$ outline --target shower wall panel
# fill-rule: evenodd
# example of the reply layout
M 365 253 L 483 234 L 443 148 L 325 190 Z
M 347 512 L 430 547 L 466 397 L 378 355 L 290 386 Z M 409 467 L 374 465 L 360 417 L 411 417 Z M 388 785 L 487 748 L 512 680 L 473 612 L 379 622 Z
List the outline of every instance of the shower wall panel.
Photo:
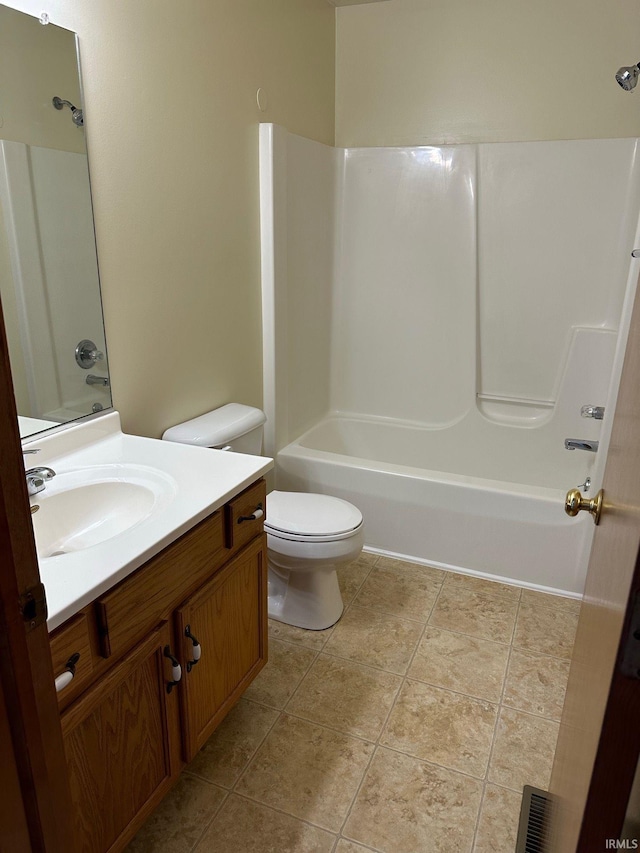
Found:
M 5 141 L 0 143 L 0 197 L 7 236 L 6 250 L 12 273 L 11 280 L 1 283 L 2 299 L 16 306 L 10 318 L 18 326 L 12 332 L 22 345 L 24 387 L 19 393 L 21 414 L 57 421 L 89 413 L 94 402 L 110 405 L 109 389 L 85 385 L 87 373 L 79 368 L 74 357 L 75 348 L 82 339 L 91 338 L 104 353 L 105 345 L 100 298 L 86 155 Z
M 631 139 L 523 143 L 478 145 L 478 215 L 479 351 L 478 392 L 483 397 L 552 404 L 558 402 L 558 392 L 568 357 L 574 327 L 618 330 L 638 209 L 637 140 Z
M 334 269 L 336 186 L 339 174 L 337 151 L 332 147 L 291 134 L 279 126 L 264 123 L 260 128 L 261 236 L 263 304 L 264 408 L 267 415 L 265 434 L 265 452 L 272 454 L 324 416 L 330 406 L 330 354 L 333 337 L 332 300 Z
M 339 202 L 337 261 L 334 298 L 334 344 L 332 366 L 332 409 L 443 426 L 460 420 L 474 403 L 476 333 L 475 146 L 351 149 L 343 152 L 344 163 Z
M 288 241 L 287 264 L 287 330 L 289 377 L 287 422 L 289 435 L 295 436 L 322 417 L 329 407 L 330 353 L 332 338 L 332 302 L 330 295 L 332 289 L 335 234 L 334 213 L 335 209 L 336 153 L 331 147 L 290 134 L 287 143 L 287 237 Z
M 65 418 L 75 411 L 82 414 L 90 413 L 94 401 L 106 407 L 111 405 L 110 391 L 99 386 L 89 386 L 85 383 L 88 372 L 79 368 L 74 357 L 75 347 L 83 339 L 92 339 L 104 354 L 106 345 L 102 321 L 102 311 L 86 154 L 31 147 L 30 154 L 32 189 L 46 289 L 48 315 L 61 400 L 60 416 Z M 105 375 L 106 361 L 96 365 L 95 373 Z M 58 412 L 49 413 L 54 420 Z
M 7 240 L 3 243 L 8 256 L 3 259 L 3 269 L 10 273 L 0 284 L 3 302 L 15 305 L 15 312 L 6 319 L 17 324 L 10 332 L 20 345 L 23 387 L 18 392 L 23 406 L 28 401 L 27 407 L 20 410 L 23 415 L 38 416 L 62 406 L 50 320 L 47 308 L 48 300 L 44 264 L 41 251 L 33 193 L 29 147 L 21 142 L 0 141 L 0 197 Z

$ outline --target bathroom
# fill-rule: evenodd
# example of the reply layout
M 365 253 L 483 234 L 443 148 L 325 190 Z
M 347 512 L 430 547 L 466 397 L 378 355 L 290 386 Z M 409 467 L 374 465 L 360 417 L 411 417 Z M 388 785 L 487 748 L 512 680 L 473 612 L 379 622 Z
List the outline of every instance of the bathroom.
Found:
M 392 0 L 331 6 L 326 0 L 290 0 L 175 4 L 168 0 L 121 5 L 60 0 L 45 5 L 15 0 L 7 5 L 38 17 L 46 10 L 52 23 L 78 33 L 94 213 L 113 400 L 126 433 L 159 438 L 166 428 L 233 400 L 264 407 L 258 123 L 267 122 L 324 145 L 351 148 L 637 138 L 640 122 L 634 95 L 621 92 L 612 77 L 618 66 L 635 61 L 640 25 L 630 0 L 605 8 L 570 2 L 537 4 L 517 9 L 501 0 L 486 4 Z M 565 455 L 578 467 L 588 454 L 577 451 Z M 338 851 L 359 850 L 356 843 L 340 839 Z M 461 564 L 443 555 L 436 561 L 443 566 Z M 394 545 L 388 552 L 421 555 Z M 568 433 L 563 437 L 592 438 L 592 433 Z M 581 404 L 605 405 L 601 399 L 582 399 Z M 564 490 L 584 481 L 572 475 Z M 578 426 L 591 430 L 598 425 L 585 419 Z M 597 454 L 589 464 L 603 466 Z

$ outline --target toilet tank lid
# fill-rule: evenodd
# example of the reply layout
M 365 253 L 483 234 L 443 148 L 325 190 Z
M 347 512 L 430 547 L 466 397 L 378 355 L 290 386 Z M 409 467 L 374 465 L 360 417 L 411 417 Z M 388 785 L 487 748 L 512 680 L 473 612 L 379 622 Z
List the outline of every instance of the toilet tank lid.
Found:
M 263 411 L 257 408 L 235 403 L 230 403 L 193 419 L 176 425 L 166 430 L 161 438 L 169 441 L 206 447 L 220 447 L 261 426 L 265 423 L 266 417 Z

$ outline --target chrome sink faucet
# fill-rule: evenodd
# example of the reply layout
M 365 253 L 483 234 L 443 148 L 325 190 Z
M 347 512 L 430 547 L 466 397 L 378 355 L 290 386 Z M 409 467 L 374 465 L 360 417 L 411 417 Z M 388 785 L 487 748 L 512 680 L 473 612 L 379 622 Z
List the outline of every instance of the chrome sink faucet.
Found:
M 597 452 L 599 444 L 599 441 L 595 440 L 581 439 L 576 439 L 566 438 L 564 444 L 566 450 L 574 450 L 578 449 L 593 452 Z
M 30 496 L 34 495 L 44 490 L 46 486 L 46 482 L 52 479 L 57 473 L 50 468 L 46 467 L 36 467 L 26 471 L 26 475 L 28 492 Z
M 46 482 L 52 479 L 56 476 L 56 472 L 51 468 L 43 466 L 39 466 L 25 470 L 26 475 L 28 494 L 32 496 L 44 490 L 46 486 Z M 24 455 L 31 454 L 39 453 L 39 448 L 35 448 L 22 451 Z

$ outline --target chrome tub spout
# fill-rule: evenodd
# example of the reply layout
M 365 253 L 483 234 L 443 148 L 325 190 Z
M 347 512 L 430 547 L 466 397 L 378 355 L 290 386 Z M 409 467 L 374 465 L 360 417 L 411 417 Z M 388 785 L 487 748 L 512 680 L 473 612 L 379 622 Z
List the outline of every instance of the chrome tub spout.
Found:
M 566 438 L 564 444 L 566 450 L 574 450 L 578 449 L 593 452 L 597 452 L 599 444 L 597 440 L 578 439 Z

